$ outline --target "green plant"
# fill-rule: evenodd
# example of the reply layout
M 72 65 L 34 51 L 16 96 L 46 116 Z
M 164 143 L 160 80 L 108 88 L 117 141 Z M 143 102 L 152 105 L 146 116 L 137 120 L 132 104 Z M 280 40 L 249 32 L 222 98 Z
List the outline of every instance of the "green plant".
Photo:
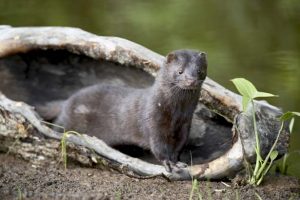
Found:
M 200 200 L 204 199 L 202 197 L 202 195 L 199 188 L 199 183 L 197 179 L 194 179 L 192 182 L 192 189 L 190 195 L 189 200 L 193 200 L 192 199 L 194 195 L 195 190 L 196 191 L 198 195 L 198 199 Z
M 289 112 L 284 113 L 280 118 L 283 124 L 284 121 L 290 120 L 289 129 L 290 133 L 292 133 L 295 120 L 295 117 L 298 116 L 299 118 L 300 114 L 299 112 L 293 112 L 289 111 Z M 282 161 L 281 167 L 278 167 L 279 170 L 281 174 L 287 174 L 287 160 L 290 154 L 291 153 L 286 153 L 283 158 Z M 292 153 L 294 153 L 293 151 Z
M 23 195 L 21 190 L 19 186 L 17 186 L 18 198 L 16 199 L 21 200 L 23 199 Z
M 264 92 L 259 92 L 251 82 L 243 78 L 237 78 L 232 80 L 237 89 L 242 96 L 242 100 L 243 110 L 245 112 L 250 102 L 252 105 L 252 112 L 253 124 L 256 141 L 256 145 L 255 149 L 256 155 L 256 161 L 254 170 L 249 176 L 249 183 L 253 185 L 259 185 L 262 181 L 264 177 L 270 169 L 278 155 L 278 151 L 274 150 L 277 144 L 280 134 L 282 131 L 284 126 L 284 122 L 288 120 L 293 119 L 290 128 L 292 127 L 294 122 L 293 117 L 296 116 L 300 116 L 300 113 L 296 112 L 289 112 L 285 113 L 280 117 L 281 125 L 276 138 L 272 146 L 265 159 L 262 159 L 261 154 L 260 147 L 260 143 L 257 129 L 256 125 L 255 108 L 254 99 L 262 97 L 275 97 L 276 95 Z
M 255 168 L 252 174 L 250 174 L 250 181 L 249 179 L 250 184 L 252 184 L 259 185 L 259 184 L 263 178 L 263 177 L 266 173 L 265 166 L 267 161 L 269 160 L 266 160 L 265 164 L 261 156 L 260 143 L 257 129 L 256 124 L 255 107 L 254 100 L 255 98 L 268 97 L 273 97 L 277 96 L 269 93 L 263 92 L 258 91 L 253 84 L 249 81 L 243 78 L 235 78 L 237 79 L 232 79 L 232 81 L 236 87 L 238 91 L 242 96 L 242 101 L 243 111 L 245 112 L 250 102 L 252 105 L 252 114 L 253 124 L 256 142 L 255 153 L 256 151 L 256 161 Z M 275 152 L 269 152 L 270 154 L 269 156 L 273 162 L 272 158 L 276 158 L 278 152 L 274 151 Z
M 117 200 L 121 200 L 122 195 L 120 190 L 119 190 L 115 192 L 115 199 Z
M 280 173 L 284 175 L 288 174 L 287 173 L 288 166 L 287 163 L 287 158 L 289 157 L 289 153 L 285 153 L 282 159 L 282 162 L 280 167 L 278 167 Z
M 286 175 L 287 173 L 288 166 L 287 164 L 287 160 L 289 156 L 293 153 L 296 153 L 294 152 L 288 152 L 290 153 L 285 153 L 280 164 L 277 164 L 276 169 L 276 171 L 280 172 L 282 174 Z M 293 116 L 290 121 L 289 128 L 290 134 L 292 134 L 294 125 L 295 119 Z M 299 113 L 295 112 L 293 112 L 295 116 L 299 116 Z
M 261 196 L 256 192 L 255 193 L 255 194 L 258 200 L 263 200 Z
M 81 136 L 81 134 L 75 131 L 66 131 L 64 127 L 56 124 L 51 123 L 44 121 L 41 122 L 46 124 L 59 128 L 63 130 L 61 141 L 61 155 L 64 165 L 65 170 L 67 167 L 67 139 L 70 135 L 74 134 L 73 135 Z
M 75 131 L 68 131 L 66 132 L 64 131 L 61 141 L 61 154 L 63 161 L 65 170 L 67 167 L 67 139 L 70 135 L 75 134 L 73 135 L 81 136 L 81 134 Z
M 208 200 L 212 200 L 213 198 L 212 197 L 212 193 L 210 185 L 211 187 L 211 185 L 209 180 L 206 184 L 207 198 Z

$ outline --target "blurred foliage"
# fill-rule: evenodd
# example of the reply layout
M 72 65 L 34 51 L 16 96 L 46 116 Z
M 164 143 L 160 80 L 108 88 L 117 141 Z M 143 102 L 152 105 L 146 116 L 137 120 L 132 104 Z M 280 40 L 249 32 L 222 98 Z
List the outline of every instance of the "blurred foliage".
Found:
M 0 0 L 0 23 L 15 26 L 69 26 L 78 27 L 96 34 L 123 37 L 145 46 L 163 55 L 172 50 L 182 48 L 189 48 L 200 49 L 208 53 L 209 61 L 209 76 L 221 84 L 233 90 L 233 87 L 228 80 L 237 77 L 245 77 L 253 82 L 256 86 L 264 91 L 279 94 L 280 98 L 270 101 L 286 110 L 300 110 L 300 22 L 300 0 L 254 0 L 250 1 L 242 0 L 232 0 L 226 1 L 212 0 L 208 1 L 202 0 L 192 0 L 188 1 L 176 0 L 167 0 L 163 1 L 155 0 L 149 1 L 129 0 L 125 1 L 111 0 L 43 0 Z M 291 151 L 300 150 L 300 126 L 296 122 L 295 132 L 292 136 Z M 291 158 L 299 163 L 300 157 Z M 300 170 L 296 174 L 300 177 Z M 295 165 L 300 169 L 300 164 Z

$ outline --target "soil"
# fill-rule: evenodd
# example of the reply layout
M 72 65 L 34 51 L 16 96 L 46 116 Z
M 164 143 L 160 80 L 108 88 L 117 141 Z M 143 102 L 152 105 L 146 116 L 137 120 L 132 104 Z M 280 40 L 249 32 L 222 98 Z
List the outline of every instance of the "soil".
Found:
M 12 155 L 0 154 L 0 199 L 96 199 L 189 199 L 192 188 L 192 181 L 184 181 L 170 182 L 162 178 L 142 179 L 131 178 L 116 171 L 83 167 L 75 163 L 69 163 L 67 171 L 60 165 L 53 166 L 51 165 L 46 168 L 37 168 L 25 161 Z M 203 199 L 258 199 L 256 193 L 263 199 L 300 199 L 300 186 L 299 181 L 296 177 L 280 176 L 275 175 L 267 178 L 263 185 L 255 188 L 248 185 L 234 188 L 232 182 L 223 183 L 225 182 L 200 181 L 198 188 L 200 192 L 195 192 L 193 199 L 197 199 L 200 193 Z

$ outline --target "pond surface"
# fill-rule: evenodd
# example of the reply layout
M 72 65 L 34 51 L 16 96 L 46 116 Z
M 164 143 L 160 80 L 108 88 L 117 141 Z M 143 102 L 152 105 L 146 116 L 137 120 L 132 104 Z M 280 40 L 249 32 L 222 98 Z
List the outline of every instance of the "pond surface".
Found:
M 122 1 L 80 0 L 76 1 L 68 0 L 61 1 L 57 0 L 46 1 L 30 0 L 26 1 L 0 0 L 0 23 L 15 26 L 68 26 L 79 27 L 85 30 L 99 35 L 116 36 L 129 39 L 161 54 L 165 54 L 175 49 L 186 48 L 198 49 L 208 53 L 209 65 L 209 77 L 230 89 L 235 91 L 230 79 L 238 77 L 243 77 L 253 82 L 259 90 L 279 95 L 280 98 L 268 99 L 270 103 L 287 110 L 300 111 L 300 2 L 296 0 L 270 0 L 262 1 L 258 0 L 246 1 L 233 0 L 227 1 L 210 0 L 210 1 L 199 0 L 181 1 L 183 0 L 163 1 L 154 0 L 146 2 L 135 0 Z M 300 118 L 298 118 L 291 137 L 290 157 L 288 159 L 288 173 L 300 177 Z

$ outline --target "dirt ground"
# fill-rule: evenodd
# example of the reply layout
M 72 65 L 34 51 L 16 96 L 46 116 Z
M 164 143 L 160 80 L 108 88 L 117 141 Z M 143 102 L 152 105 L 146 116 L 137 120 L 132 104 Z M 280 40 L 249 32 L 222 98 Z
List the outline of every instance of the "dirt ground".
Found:
M 29 163 L 12 155 L 0 154 L 0 199 L 75 199 L 189 199 L 192 187 L 191 181 L 168 182 L 167 180 L 161 178 L 147 179 L 142 180 L 126 176 L 114 171 L 83 167 L 73 163 L 69 163 L 68 169 L 64 170 L 61 165 L 57 166 L 50 166 L 47 168 L 35 168 Z M 255 192 L 263 199 L 300 199 L 300 187 L 298 178 L 283 176 L 274 176 L 268 178 L 262 187 L 254 188 L 250 186 L 245 186 L 234 189 L 231 182 L 227 182 L 228 186 L 220 182 L 208 182 L 202 181 L 199 185 L 199 192 L 195 192 L 194 199 L 198 198 L 199 194 L 205 199 L 257 199 Z

